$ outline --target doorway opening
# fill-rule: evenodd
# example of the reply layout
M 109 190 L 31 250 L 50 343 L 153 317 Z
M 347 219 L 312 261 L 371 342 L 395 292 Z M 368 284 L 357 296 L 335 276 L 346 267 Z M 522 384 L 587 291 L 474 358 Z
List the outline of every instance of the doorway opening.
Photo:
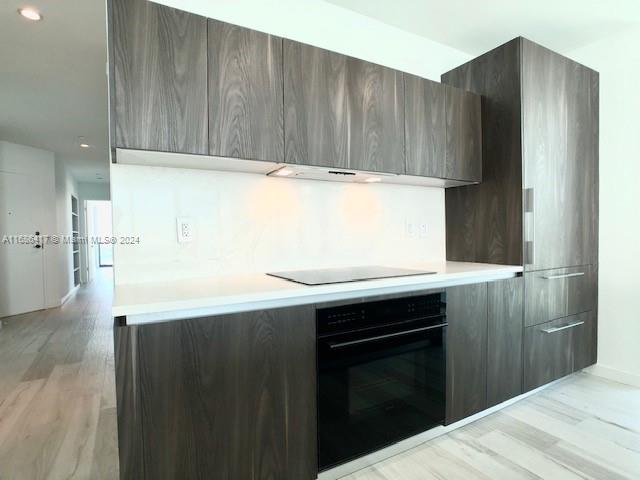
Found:
M 86 235 L 87 239 L 86 246 L 87 250 L 86 254 L 87 262 L 86 268 L 87 282 L 90 282 L 96 275 L 99 268 L 113 268 L 113 254 L 111 208 L 111 201 L 97 201 L 89 200 L 85 202 Z

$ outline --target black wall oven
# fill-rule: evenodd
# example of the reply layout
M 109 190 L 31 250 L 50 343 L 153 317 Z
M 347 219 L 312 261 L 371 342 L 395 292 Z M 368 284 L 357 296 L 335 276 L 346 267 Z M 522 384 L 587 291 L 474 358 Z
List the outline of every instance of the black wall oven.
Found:
M 320 309 L 317 313 L 319 466 L 321 471 L 346 462 L 442 424 L 445 417 L 446 308 L 445 293 L 431 294 Z

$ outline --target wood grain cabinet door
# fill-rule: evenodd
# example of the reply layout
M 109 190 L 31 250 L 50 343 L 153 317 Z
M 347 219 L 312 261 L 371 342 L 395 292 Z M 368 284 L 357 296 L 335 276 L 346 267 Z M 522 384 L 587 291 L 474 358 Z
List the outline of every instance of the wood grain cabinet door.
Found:
M 289 163 L 391 173 L 404 173 L 404 93 L 402 73 L 391 69 L 343 55 L 285 39 L 284 52 L 285 161 Z
M 522 394 L 523 370 L 522 358 L 524 289 L 524 277 L 515 278 L 488 283 L 488 322 L 487 345 L 487 407 L 493 406 Z
M 450 424 L 486 409 L 487 402 L 487 283 L 481 283 L 447 288 L 447 338 L 446 424 Z
M 405 139 L 406 173 L 410 175 L 444 178 L 445 174 L 446 142 L 446 113 L 445 106 L 446 88 L 443 84 L 408 74 L 404 74 L 405 88 Z
M 144 0 L 111 0 L 109 10 L 110 58 L 111 66 L 112 142 L 113 147 L 196 154 L 208 154 L 207 60 L 207 22 L 205 18 Z
M 531 205 L 527 214 L 533 217 L 526 223 L 525 237 L 533 245 L 525 259 L 525 268 L 530 271 L 593 264 L 597 264 L 598 220 L 598 104 L 599 74 L 571 60 L 522 38 L 522 93 L 524 182 Z
M 277 162 L 284 162 L 282 43 L 282 38 L 218 21 L 208 19 L 209 150 L 211 155 Z
M 351 130 L 349 164 L 349 168 L 366 171 L 405 174 L 404 143 L 404 90 L 403 73 L 392 69 L 361 60 L 348 57 L 348 80 L 350 124 Z
M 450 179 L 477 182 L 482 181 L 482 141 L 481 96 L 450 86 L 446 86 L 446 159 L 444 177 Z
M 133 408 L 122 421 L 138 422 L 133 429 L 121 424 L 121 430 L 135 437 L 124 442 L 131 447 L 137 445 L 143 454 L 136 458 L 124 457 L 137 465 L 126 467 L 124 471 L 145 475 L 136 477 L 156 480 L 210 478 L 220 479 L 293 480 L 314 480 L 317 475 L 315 319 L 315 308 L 311 305 L 281 309 L 257 311 L 122 328 L 136 328 L 136 336 L 117 335 L 119 355 L 134 355 L 133 362 L 118 357 L 115 363 L 134 369 L 131 374 L 119 376 L 120 381 L 132 384 L 118 384 L 119 404 Z M 132 349 L 121 345 L 128 337 L 136 340 Z

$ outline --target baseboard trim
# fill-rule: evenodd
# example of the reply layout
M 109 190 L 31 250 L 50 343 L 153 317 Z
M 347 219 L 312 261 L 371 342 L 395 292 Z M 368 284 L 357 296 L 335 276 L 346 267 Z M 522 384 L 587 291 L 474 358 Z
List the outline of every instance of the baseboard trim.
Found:
M 439 426 L 427 431 L 409 438 L 367 455 L 325 471 L 319 473 L 316 480 L 336 480 L 368 467 L 404 452 L 433 439 L 457 429 L 500 410 L 519 401 L 531 396 L 545 389 L 564 381 L 570 377 L 564 377 L 530 391 L 452 424 L 445 426 Z
M 600 364 L 596 364 L 585 370 L 588 373 L 624 384 L 636 387 L 640 387 L 640 375 L 623 371 Z
M 78 285 L 74 287 L 61 299 L 60 304 L 60 306 L 64 305 L 78 290 L 79 289 L 79 285 Z

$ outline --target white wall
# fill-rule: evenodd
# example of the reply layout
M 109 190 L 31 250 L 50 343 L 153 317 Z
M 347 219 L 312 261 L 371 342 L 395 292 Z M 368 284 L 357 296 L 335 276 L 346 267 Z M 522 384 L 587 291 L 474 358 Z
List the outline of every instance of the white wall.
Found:
M 115 246 L 115 279 L 118 284 L 215 275 L 366 264 L 430 261 L 443 261 L 445 257 L 444 189 L 382 184 L 358 184 L 275 178 L 252 174 L 123 165 L 113 165 L 111 172 L 112 202 L 115 236 L 140 236 L 140 244 Z M 187 245 L 177 243 L 176 220 L 180 216 L 192 217 L 195 228 L 195 240 Z M 426 223 L 429 229 L 426 237 L 406 235 L 406 220 L 417 224 Z
M 37 194 L 41 200 L 41 210 L 32 213 L 39 218 L 41 226 L 41 234 L 57 234 L 56 209 L 55 174 L 55 158 L 53 153 L 43 150 L 7 142 L 0 141 L 0 170 L 15 173 L 19 173 L 31 176 L 39 179 L 40 190 Z M 44 248 L 44 263 L 45 307 L 53 307 L 59 305 L 60 301 L 59 276 L 60 254 L 58 248 L 48 248 Z M 13 232 L 21 234 L 27 234 L 35 232 Z M 26 196 L 31 192 L 25 192 Z
M 88 200 L 105 201 L 110 200 L 110 190 L 109 183 L 97 182 L 78 182 L 78 191 L 80 198 L 84 200 Z
M 640 204 L 638 181 L 640 177 L 640 124 L 638 117 L 640 110 L 640 95 L 638 89 L 640 74 L 640 29 L 635 29 L 567 53 L 570 57 L 600 72 L 600 194 L 599 321 L 598 343 L 599 349 L 598 367 L 595 371 L 640 385 L 640 278 L 640 233 L 638 208 Z
M 72 236 L 71 201 L 71 195 L 78 197 L 77 186 L 76 181 L 70 173 L 61 159 L 57 158 L 55 164 L 55 178 L 57 227 L 56 234 Z M 75 286 L 74 284 L 73 265 L 73 245 L 69 244 L 62 244 L 57 247 L 58 253 L 58 269 L 59 273 L 58 282 L 58 294 L 60 299 L 64 298 Z
M 316 0 L 156 0 L 156 2 L 216 19 L 309 44 L 439 81 L 441 74 L 465 62 L 471 58 L 468 54 L 335 5 Z

